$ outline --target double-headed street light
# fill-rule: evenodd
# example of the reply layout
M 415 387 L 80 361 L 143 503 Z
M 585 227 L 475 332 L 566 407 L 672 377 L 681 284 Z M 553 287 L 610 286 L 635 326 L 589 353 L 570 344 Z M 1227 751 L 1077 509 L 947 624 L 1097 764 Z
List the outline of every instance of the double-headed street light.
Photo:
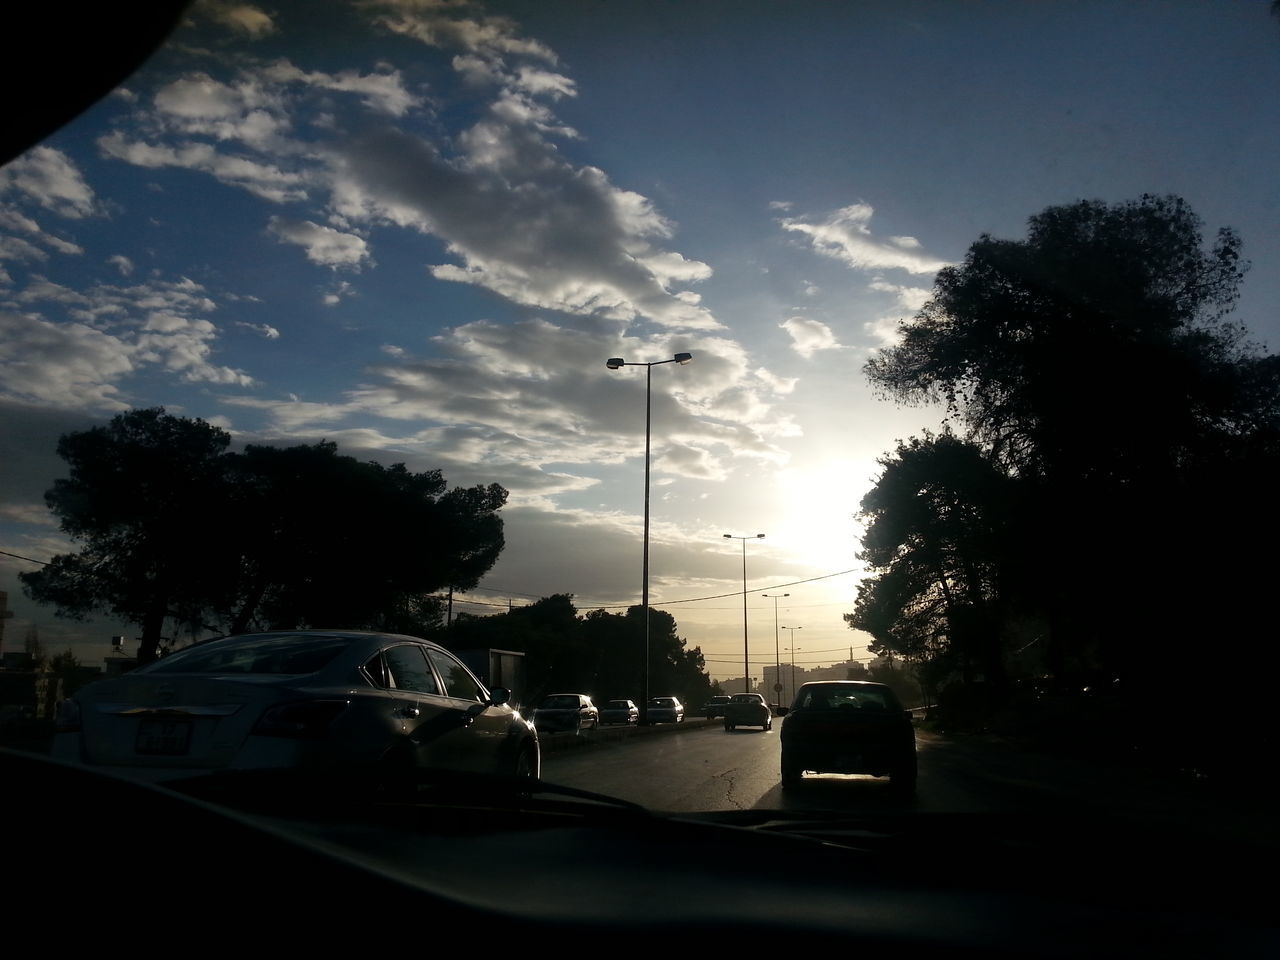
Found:
M 790 637 L 792 645 L 788 647 L 791 661 L 791 675 L 792 699 L 794 699 L 796 693 L 795 670 L 794 653 L 800 649 L 794 645 L 794 631 L 798 629 L 803 629 L 803 627 L 795 627 L 783 626 L 779 629 L 783 629 L 791 631 Z
M 744 692 L 749 692 L 750 675 L 748 648 L 746 555 L 745 548 L 747 540 L 764 538 L 765 534 L 761 533 L 753 536 L 737 536 L 725 533 L 723 537 L 727 539 L 739 539 L 742 543 L 743 595 L 744 662 Z
M 779 702 L 781 701 L 781 694 L 783 690 L 780 668 L 779 637 L 778 614 L 778 602 L 779 598 L 789 597 L 789 593 L 778 595 L 762 594 L 763 597 L 770 597 L 775 600 L 775 659 L 776 663 L 775 670 L 775 694 L 777 694 Z
M 610 358 L 605 362 L 610 371 L 629 365 L 646 367 L 646 423 L 645 446 L 644 497 L 642 587 L 642 605 L 644 613 L 644 638 L 643 697 L 641 701 L 639 723 L 646 726 L 648 717 L 650 665 L 649 600 L 649 534 L 651 410 L 651 366 L 674 362 L 684 366 L 692 360 L 692 354 L 686 352 L 675 354 L 672 358 L 660 361 L 646 362 L 628 362 L 621 358 Z

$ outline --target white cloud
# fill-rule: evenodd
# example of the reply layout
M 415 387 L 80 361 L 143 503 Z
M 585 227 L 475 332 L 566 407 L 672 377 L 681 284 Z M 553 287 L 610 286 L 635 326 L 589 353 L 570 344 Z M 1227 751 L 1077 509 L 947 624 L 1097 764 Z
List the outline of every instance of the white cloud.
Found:
M 305 179 L 302 174 L 248 158 L 219 153 L 212 145 L 198 142 L 186 142 L 177 147 L 151 144 L 129 139 L 118 130 L 99 139 L 98 144 L 104 154 L 140 166 L 150 168 L 176 167 L 202 171 L 229 185 L 240 187 L 264 199 L 279 203 L 306 199 Z
M 0 169 L 0 193 L 14 189 L 52 212 L 68 218 L 86 217 L 96 212 L 95 195 L 78 168 L 65 153 L 47 146 L 37 146 Z
M 844 347 L 825 323 L 813 319 L 796 316 L 783 321 L 779 326 L 790 334 L 792 341 L 792 349 L 801 356 L 807 359 L 812 357 L 814 353 L 832 349 L 840 349 Z
M 128 277 L 134 272 L 134 264 L 129 258 L 123 255 L 113 255 L 106 260 L 107 263 L 113 265 L 118 269 L 122 276 Z
M 315 263 L 335 269 L 344 268 L 359 270 L 362 264 L 370 259 L 367 242 L 360 236 L 343 232 L 309 221 L 292 221 L 274 215 L 269 221 L 268 230 L 282 242 L 292 243 L 304 248 L 307 258 Z
M 868 225 L 875 210 L 870 205 L 862 202 L 837 210 L 823 218 L 783 218 L 778 221 L 784 230 L 803 234 L 808 238 L 815 251 L 843 262 L 854 269 L 899 269 L 918 274 L 934 273 L 948 263 L 920 252 L 920 244 L 913 237 L 893 237 L 883 240 L 873 237 Z
M 355 292 L 352 284 L 347 281 L 339 281 L 333 285 L 329 289 L 322 297 L 322 303 L 326 306 L 335 306 L 341 302 L 344 298 L 354 295 Z
M 256 6 L 246 3 L 224 2 L 224 0 L 202 0 L 195 7 L 196 11 L 225 26 L 252 39 L 257 39 L 275 33 L 276 26 L 271 16 Z
M 64 311 L 68 319 L 55 322 L 40 314 L 4 313 L 0 367 L 4 396 L 22 401 L 47 403 L 62 407 L 115 410 L 127 407 L 117 382 L 149 365 L 166 370 L 189 382 L 205 382 L 248 386 L 255 382 L 247 373 L 212 362 L 218 331 L 214 324 L 200 316 L 216 308 L 202 286 L 186 278 L 175 281 L 154 280 L 130 287 L 96 284 L 81 292 L 36 275 L 14 297 L 15 302 Z
M 784 378 L 775 375 L 762 366 L 754 371 L 755 376 L 765 383 L 775 395 L 790 395 L 798 382 L 798 378 Z
M 449 4 L 403 0 L 367 0 L 365 5 L 373 9 L 383 11 L 379 18 L 381 25 L 397 33 L 414 38 L 429 45 L 444 48 L 458 48 L 496 60 L 509 55 L 530 57 L 553 64 L 559 60 L 552 50 L 538 41 L 517 36 L 517 27 L 511 20 L 499 17 L 470 18 L 449 16 Z
M 304 71 L 286 60 L 278 60 L 261 72 L 263 76 L 277 83 L 299 83 L 319 89 L 359 95 L 367 107 L 398 118 L 420 104 L 421 100 L 406 89 L 400 71 L 387 68 L 375 73 L 362 74 L 354 70 L 346 70 L 331 74 L 320 71 Z
M 893 284 L 877 277 L 867 286 L 874 291 L 893 294 L 895 301 L 895 306 L 903 311 L 914 313 L 920 310 L 932 295 L 932 291 L 928 288 L 915 287 Z
M 259 324 L 243 321 L 236 321 L 237 326 L 255 331 L 260 335 L 266 339 L 272 340 L 280 338 L 280 333 L 278 329 L 268 324 L 264 323 Z
M 111 410 L 127 409 L 112 381 L 134 370 L 133 347 L 120 339 L 80 323 L 56 324 L 34 317 L 0 312 L 0 388 L 6 398 L 50 404 L 62 407 L 87 407 Z

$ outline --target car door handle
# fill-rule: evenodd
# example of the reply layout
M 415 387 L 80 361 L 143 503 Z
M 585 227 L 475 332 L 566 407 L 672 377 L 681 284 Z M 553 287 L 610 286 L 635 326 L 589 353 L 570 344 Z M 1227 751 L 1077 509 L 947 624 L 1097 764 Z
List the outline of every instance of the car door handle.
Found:
M 400 716 L 408 718 L 418 718 L 421 712 L 418 706 L 407 706 L 398 711 Z

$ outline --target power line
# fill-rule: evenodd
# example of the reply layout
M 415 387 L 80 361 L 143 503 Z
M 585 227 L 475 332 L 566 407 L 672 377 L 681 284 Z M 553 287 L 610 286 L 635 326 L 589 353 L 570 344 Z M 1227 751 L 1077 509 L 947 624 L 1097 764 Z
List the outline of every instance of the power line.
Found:
M 23 556 L 5 551 L 0 550 L 0 555 L 8 556 L 18 559 L 42 565 L 48 565 L 49 562 Z
M 790 586 L 803 584 L 836 577 L 858 572 L 857 568 L 829 574 L 757 588 L 747 591 L 749 595 Z M 650 607 L 656 607 L 741 596 L 743 591 L 738 591 L 703 597 L 674 600 L 659 602 L 651 602 Z M 585 603 L 581 606 L 596 609 L 628 608 L 637 605 L 633 603 L 617 604 L 594 604 L 590 605 Z

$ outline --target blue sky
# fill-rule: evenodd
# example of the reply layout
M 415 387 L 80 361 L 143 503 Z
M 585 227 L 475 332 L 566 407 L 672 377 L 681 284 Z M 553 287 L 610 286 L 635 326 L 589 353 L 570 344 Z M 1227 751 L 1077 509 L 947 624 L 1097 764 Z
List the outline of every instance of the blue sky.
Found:
M 937 423 L 937 411 L 897 408 L 870 395 L 860 366 L 927 297 L 937 268 L 958 260 L 980 233 L 1019 237 L 1027 217 L 1054 203 L 1171 192 L 1184 196 L 1212 230 L 1234 226 L 1252 263 L 1238 314 L 1262 343 L 1276 343 L 1280 208 L 1273 175 L 1279 150 L 1280 26 L 1265 1 L 1203 2 L 497 2 L 373 0 L 351 3 L 198 3 L 168 45 L 113 95 L 0 172 L 0 549 L 40 559 L 66 548 L 40 497 L 60 471 L 55 439 L 131 407 L 159 405 L 223 425 L 241 442 L 337 441 L 347 454 L 443 470 L 452 484 L 499 481 L 511 491 L 505 555 L 471 599 L 497 604 L 571 591 L 583 609 L 639 599 L 644 377 L 638 367 L 609 372 L 604 359 L 656 360 L 689 350 L 695 363 L 655 367 L 652 593 L 656 604 L 741 590 L 741 548 L 721 534 L 767 534 L 748 545 L 748 586 L 783 593 L 779 621 L 800 628 L 798 662 L 815 664 L 863 654 L 865 639 L 844 627 L 858 575 L 856 509 L 893 441 Z M 730 598 L 668 606 L 718 678 L 742 675 L 741 600 Z M 37 621 L 46 643 L 96 659 L 118 625 L 58 623 L 23 598 L 14 574 L 31 565 L 0 557 L 0 588 L 10 592 L 9 648 Z M 774 658 L 773 602 L 749 596 L 752 671 Z

